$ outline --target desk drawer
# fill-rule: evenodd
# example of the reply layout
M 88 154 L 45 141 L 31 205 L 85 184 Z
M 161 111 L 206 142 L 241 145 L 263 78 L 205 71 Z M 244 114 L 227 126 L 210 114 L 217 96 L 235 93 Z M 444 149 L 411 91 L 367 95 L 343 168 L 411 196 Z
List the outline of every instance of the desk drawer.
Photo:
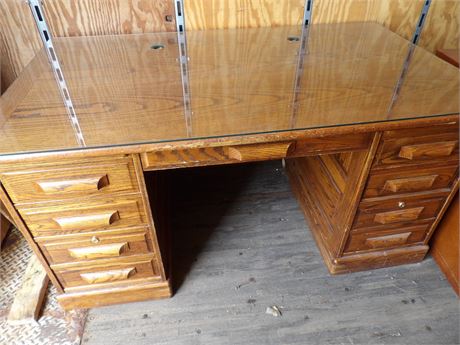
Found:
M 398 195 L 399 194 L 450 188 L 458 176 L 458 166 L 453 165 L 434 168 L 422 168 L 412 167 L 408 169 L 393 169 L 381 171 L 372 171 L 367 183 L 363 198 L 368 198 L 382 196 Z
M 92 196 L 102 196 L 120 192 L 138 192 L 138 185 L 133 162 L 131 158 L 120 158 L 112 162 L 93 164 L 69 164 L 58 166 L 29 169 L 1 173 L 1 179 L 9 195 L 15 204 L 26 203 L 31 203 L 60 200 Z
M 344 250 L 344 254 L 364 251 L 369 251 L 395 248 L 417 243 L 420 243 L 424 241 L 429 227 L 428 225 L 418 225 L 420 226 L 407 227 L 394 229 L 370 230 L 365 229 L 358 232 L 351 232 Z
M 447 125 L 391 131 L 384 132 L 381 146 L 378 151 L 376 160 L 374 164 L 374 168 L 382 168 L 392 166 L 401 166 L 416 165 L 422 163 L 434 163 L 439 162 L 444 163 L 450 161 L 458 162 L 459 142 L 458 124 L 454 125 Z
M 239 162 L 279 159 L 287 156 L 288 149 L 293 143 L 292 142 L 280 142 L 245 145 L 239 145 L 216 147 L 196 148 L 167 150 L 148 152 L 141 155 L 143 166 L 145 170 L 159 170 L 169 168 L 174 168 L 201 165 L 214 165 Z
M 128 256 L 138 254 L 146 254 L 152 251 L 148 243 L 148 233 L 149 229 L 145 228 L 125 230 L 110 230 L 99 232 L 93 232 L 88 234 L 68 235 L 35 238 L 47 259 L 51 264 L 55 264 L 77 262 L 81 262 L 104 258 L 112 258 Z
M 353 225 L 353 229 L 377 226 L 387 226 L 393 224 L 405 224 L 426 219 L 435 219 L 445 200 L 445 197 L 434 197 L 430 195 L 425 196 L 417 196 L 398 198 L 378 198 L 368 201 L 363 201 L 359 206 L 357 215 Z
M 89 287 L 114 286 L 131 282 L 135 280 L 151 278 L 159 278 L 160 275 L 157 270 L 155 260 L 152 256 L 146 255 L 135 256 L 117 259 L 93 261 L 91 264 L 70 266 L 68 265 L 52 265 L 51 267 L 55 272 L 58 278 L 63 285 L 65 289 L 77 287 Z
M 117 199 L 93 199 L 77 204 L 50 205 L 46 207 L 17 208 L 34 236 L 46 236 L 77 232 L 83 232 L 101 230 L 119 229 L 143 226 L 147 225 L 147 219 L 143 207 L 142 198 L 135 196 L 127 196 Z

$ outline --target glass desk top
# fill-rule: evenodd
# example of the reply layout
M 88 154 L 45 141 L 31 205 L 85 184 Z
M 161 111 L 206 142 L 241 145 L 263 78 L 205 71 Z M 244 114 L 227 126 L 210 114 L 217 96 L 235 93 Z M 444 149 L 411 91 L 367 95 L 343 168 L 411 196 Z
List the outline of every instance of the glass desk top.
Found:
M 346 23 L 341 24 L 314 24 L 303 37 L 300 26 L 196 31 L 187 32 L 187 58 L 179 57 L 178 36 L 175 32 L 167 33 L 65 38 L 54 38 L 55 54 L 61 65 L 62 74 L 57 77 L 66 82 L 68 92 L 62 96 L 44 49 L 40 51 L 20 76 L 0 99 L 0 155 L 163 142 L 276 132 L 457 114 L 459 110 L 459 70 L 421 48 L 417 47 L 376 23 Z

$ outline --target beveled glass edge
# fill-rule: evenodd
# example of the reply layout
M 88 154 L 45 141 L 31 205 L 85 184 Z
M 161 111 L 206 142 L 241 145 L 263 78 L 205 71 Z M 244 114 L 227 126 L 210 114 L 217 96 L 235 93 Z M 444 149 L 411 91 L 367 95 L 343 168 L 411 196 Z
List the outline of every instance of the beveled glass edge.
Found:
M 187 138 L 182 138 L 152 141 L 146 141 L 134 142 L 122 144 L 91 146 L 59 149 L 44 150 L 9 153 L 0 153 L 0 164 L 3 157 L 23 157 L 28 155 L 32 156 L 37 155 L 44 155 L 58 153 L 69 153 L 80 152 L 128 147 L 139 146 L 144 146 L 167 143 L 194 142 L 194 141 L 220 139 L 254 136 L 299 132 L 305 132 L 322 129 L 340 128 L 366 125 L 392 123 L 400 121 L 413 121 L 452 116 L 460 116 L 459 112 L 429 115 L 418 117 L 412 117 L 392 119 L 381 121 L 367 121 L 334 125 L 317 126 L 302 128 L 284 129 L 269 131 L 253 132 L 210 136 Z M 378 132 L 385 131 L 385 129 L 381 130 L 371 130 L 368 132 Z

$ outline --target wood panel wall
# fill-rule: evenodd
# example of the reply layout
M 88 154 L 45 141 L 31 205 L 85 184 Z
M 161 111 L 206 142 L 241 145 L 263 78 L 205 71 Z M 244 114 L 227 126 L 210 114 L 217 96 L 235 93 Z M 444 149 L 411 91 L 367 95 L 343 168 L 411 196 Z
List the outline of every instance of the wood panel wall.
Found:
M 168 31 L 175 30 L 175 24 L 166 16 L 174 16 L 173 0 L 43 0 L 45 10 L 52 32 L 58 36 L 92 35 Z M 189 30 L 220 28 L 295 25 L 300 23 L 303 13 L 303 0 L 185 0 L 187 24 Z M 424 0 L 314 0 L 313 21 L 317 23 L 359 21 L 374 21 L 382 24 L 405 38 L 411 37 Z M 3 89 L 10 85 L 31 59 L 40 46 L 39 39 L 28 6 L 24 0 L 0 0 L 0 53 L 2 57 L 1 76 Z M 419 44 L 432 52 L 439 48 L 459 48 L 460 26 L 460 0 L 434 0 Z

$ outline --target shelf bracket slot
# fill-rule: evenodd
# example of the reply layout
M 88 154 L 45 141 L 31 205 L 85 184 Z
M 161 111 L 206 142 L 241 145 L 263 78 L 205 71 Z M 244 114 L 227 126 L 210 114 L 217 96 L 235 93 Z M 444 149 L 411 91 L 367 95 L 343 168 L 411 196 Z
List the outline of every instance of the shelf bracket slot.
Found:
M 35 22 L 50 64 L 52 69 L 61 95 L 76 139 L 80 147 L 86 147 L 85 141 L 78 117 L 76 113 L 66 81 L 53 42 L 53 38 L 48 26 L 40 0 L 29 0 L 28 4 Z

